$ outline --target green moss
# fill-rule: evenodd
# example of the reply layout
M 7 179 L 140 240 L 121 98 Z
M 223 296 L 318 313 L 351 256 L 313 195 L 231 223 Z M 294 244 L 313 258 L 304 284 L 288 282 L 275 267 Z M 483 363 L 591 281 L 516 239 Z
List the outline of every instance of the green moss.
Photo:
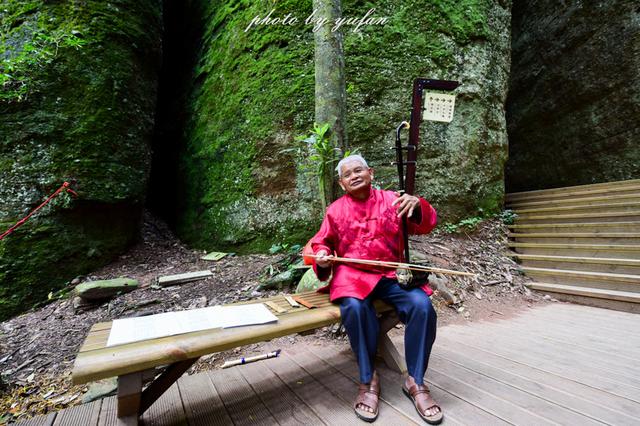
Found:
M 313 121 L 313 93 L 314 87 L 312 34 L 304 29 L 278 26 L 243 31 L 254 16 L 267 13 L 272 5 L 268 2 L 221 2 L 202 2 L 200 12 L 206 22 L 199 62 L 194 74 L 195 87 L 188 108 L 191 119 L 187 126 L 187 144 L 181 163 L 185 210 L 179 221 L 179 233 L 193 244 L 210 247 L 240 244 L 253 248 L 270 247 L 269 241 L 256 241 L 255 227 L 244 225 L 230 217 L 234 208 L 246 208 L 238 203 L 273 192 L 272 203 L 282 205 L 277 189 L 272 192 L 264 180 L 275 179 L 283 188 L 294 189 L 296 182 L 294 159 L 282 152 L 297 134 L 303 133 Z M 277 4 L 278 15 L 291 12 L 304 17 L 312 11 L 298 1 L 284 1 Z M 281 223 L 275 212 L 271 218 L 263 217 L 270 232 L 282 233 L 277 229 L 298 228 L 285 221 Z M 261 175 L 265 164 L 271 169 L 269 176 Z
M 0 71 L 3 90 L 0 99 L 0 190 L 0 222 L 11 224 L 24 216 L 65 181 L 73 181 L 79 196 L 77 201 L 52 204 L 22 226 L 19 231 L 2 241 L 4 254 L 0 260 L 0 318 L 15 312 L 18 306 L 37 300 L 75 276 L 110 261 L 134 239 L 137 233 L 150 165 L 149 140 L 153 123 L 157 69 L 159 64 L 161 2 L 157 0 L 133 1 L 5 1 L 0 8 Z
M 0 321 L 29 308 L 39 301 L 46 300 L 48 293 L 56 290 L 76 276 L 84 274 L 104 264 L 104 258 L 113 258 L 119 254 L 123 248 L 135 241 L 137 222 L 134 216 L 140 213 L 130 209 L 124 210 L 121 206 L 105 205 L 101 206 L 84 205 L 77 206 L 71 211 L 62 211 L 54 212 L 44 217 L 36 217 L 0 241 Z
M 281 153 L 292 146 L 293 135 L 305 133 L 313 121 L 314 99 L 313 33 L 307 26 L 263 26 L 243 31 L 255 15 L 265 16 L 272 8 L 278 18 L 290 12 L 303 21 L 311 12 L 310 2 L 301 0 L 241 2 L 222 1 L 200 2 L 205 30 L 188 107 L 190 121 L 186 130 L 186 146 L 181 160 L 183 199 L 180 205 L 179 234 L 194 245 L 205 248 L 222 247 L 261 251 L 288 234 L 305 239 L 314 231 L 319 214 L 308 179 L 300 174 L 299 159 Z M 387 166 L 392 157 L 386 148 L 393 143 L 392 131 L 399 122 L 408 118 L 413 79 L 419 76 L 464 80 L 463 99 L 469 110 L 447 131 L 443 125 L 425 126 L 418 191 L 430 198 L 453 220 L 472 214 L 480 208 L 493 211 L 500 203 L 502 187 L 501 173 L 506 153 L 506 138 L 493 135 L 504 134 L 504 119 L 496 121 L 485 111 L 500 108 L 505 94 L 506 71 L 486 69 L 484 63 L 496 63 L 495 67 L 508 67 L 508 42 L 497 36 L 508 29 L 508 11 L 492 0 L 382 2 L 346 0 L 342 2 L 344 17 L 361 17 L 374 7 L 374 16 L 389 18 L 387 25 L 364 27 L 360 33 L 352 32 L 353 27 L 344 26 L 348 104 L 348 134 L 351 146 L 358 148 L 376 168 L 376 178 L 382 187 L 396 187 L 395 168 Z

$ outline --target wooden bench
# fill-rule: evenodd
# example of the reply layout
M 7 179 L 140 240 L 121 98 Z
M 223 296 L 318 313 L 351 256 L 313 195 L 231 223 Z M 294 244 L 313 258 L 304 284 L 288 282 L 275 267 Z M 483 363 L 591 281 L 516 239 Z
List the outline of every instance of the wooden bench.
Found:
M 118 376 L 117 401 L 117 416 L 126 424 L 137 424 L 139 416 L 145 411 L 191 366 L 202 356 L 295 333 L 305 332 L 336 323 L 340 321 L 340 308 L 329 301 L 328 295 L 308 291 L 294 296 L 309 306 L 292 307 L 283 295 L 243 303 L 273 302 L 281 309 L 270 308 L 279 319 L 276 323 L 227 329 L 213 329 L 159 338 L 110 347 L 106 346 L 112 322 L 97 323 L 91 329 L 75 361 L 72 373 L 73 384 L 81 384 L 114 376 Z M 401 372 L 407 372 L 403 357 L 395 348 L 386 333 L 398 323 L 396 313 L 390 306 L 378 300 L 374 305 L 381 316 L 380 353 L 389 366 Z M 144 378 L 154 377 L 158 366 L 167 367 L 143 389 Z

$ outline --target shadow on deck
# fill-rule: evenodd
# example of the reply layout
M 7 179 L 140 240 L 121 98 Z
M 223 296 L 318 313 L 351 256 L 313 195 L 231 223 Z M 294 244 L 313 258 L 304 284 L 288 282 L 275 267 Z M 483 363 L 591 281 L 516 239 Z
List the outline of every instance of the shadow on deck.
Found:
M 426 376 L 434 396 L 445 412 L 445 425 L 550 424 L 584 425 L 595 424 L 632 425 L 640 422 L 640 315 L 569 304 L 552 304 L 526 311 L 514 318 L 440 328 Z M 183 377 L 148 410 L 142 418 L 145 425 L 316 424 L 365 424 L 356 418 L 351 407 L 356 391 L 357 367 L 348 347 L 306 346 L 288 349 L 281 357 L 243 366 Z M 402 377 L 379 364 L 382 389 L 380 415 L 376 423 L 382 425 L 424 424 L 400 389 Z M 25 425 L 117 425 L 115 396 L 19 423 Z

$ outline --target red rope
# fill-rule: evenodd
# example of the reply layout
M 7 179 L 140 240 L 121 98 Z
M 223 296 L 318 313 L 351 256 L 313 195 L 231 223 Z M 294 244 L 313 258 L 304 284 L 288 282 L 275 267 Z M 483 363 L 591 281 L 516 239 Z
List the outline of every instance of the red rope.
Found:
M 68 192 L 72 194 L 76 197 L 78 196 L 76 192 L 69 188 L 70 184 L 68 182 L 64 182 L 62 186 L 59 188 L 42 203 L 32 211 L 28 215 L 21 219 L 14 225 L 6 231 L 0 236 L 0 240 L 11 233 L 17 228 L 23 224 L 33 215 L 40 209 L 43 207 L 63 191 Z

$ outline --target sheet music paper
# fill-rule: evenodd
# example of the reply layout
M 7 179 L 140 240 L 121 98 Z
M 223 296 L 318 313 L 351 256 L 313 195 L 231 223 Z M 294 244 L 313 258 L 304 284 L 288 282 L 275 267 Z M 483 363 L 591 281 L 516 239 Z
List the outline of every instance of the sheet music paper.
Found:
M 452 121 L 455 104 L 455 95 L 445 94 L 430 92 L 425 92 L 424 94 L 425 106 L 423 114 L 423 119 L 429 121 L 450 122 Z
M 263 324 L 277 322 L 277 317 L 268 310 L 264 304 L 253 304 L 230 306 L 218 306 L 174 312 L 170 312 L 141 317 L 118 319 L 113 321 L 107 344 L 107 346 L 112 346 L 139 341 L 203 330 L 218 328 L 227 328 L 241 326 Z

